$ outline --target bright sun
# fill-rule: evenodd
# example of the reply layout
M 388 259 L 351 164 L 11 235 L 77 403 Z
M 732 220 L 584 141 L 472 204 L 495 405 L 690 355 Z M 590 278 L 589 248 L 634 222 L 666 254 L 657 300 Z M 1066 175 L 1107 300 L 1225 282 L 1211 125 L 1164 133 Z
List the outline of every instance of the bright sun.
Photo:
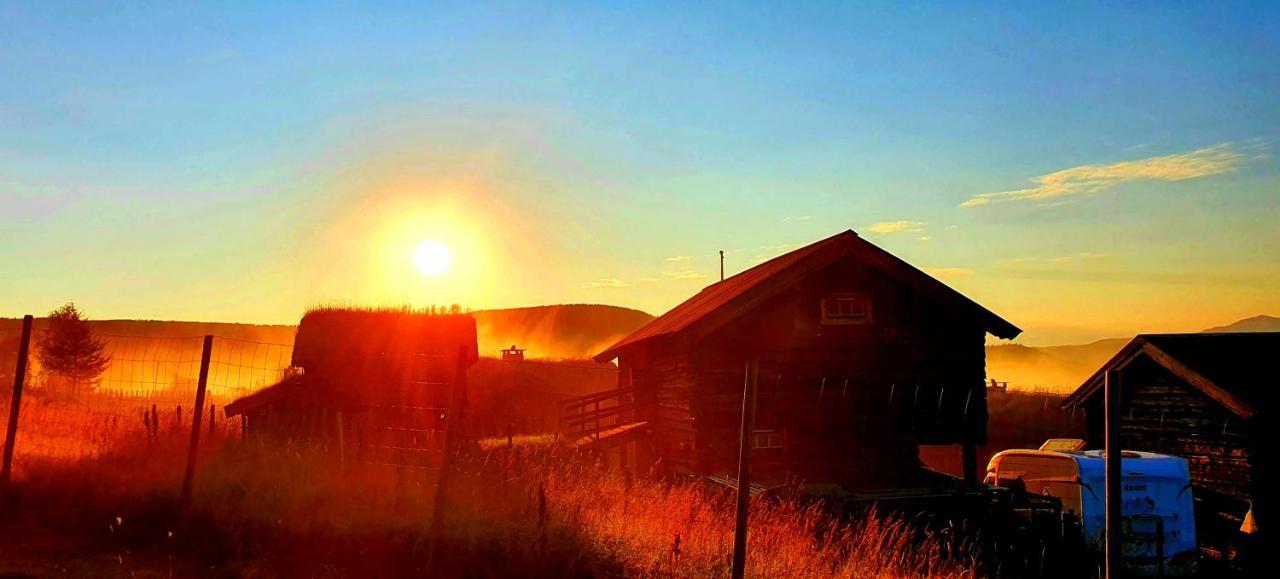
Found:
M 432 277 L 441 275 L 450 267 L 453 257 L 448 246 L 438 241 L 428 240 L 420 242 L 414 249 L 412 255 L 413 263 L 423 275 Z

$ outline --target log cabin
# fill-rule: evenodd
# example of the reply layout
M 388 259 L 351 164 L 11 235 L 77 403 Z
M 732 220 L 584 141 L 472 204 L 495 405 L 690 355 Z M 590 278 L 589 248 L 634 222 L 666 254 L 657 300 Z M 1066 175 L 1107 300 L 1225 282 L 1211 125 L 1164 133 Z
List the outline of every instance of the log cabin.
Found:
M 755 428 L 751 436 L 754 480 L 794 480 L 852 488 L 904 488 L 920 477 L 919 444 L 955 444 L 965 448 L 967 480 L 976 482 L 975 445 L 985 443 L 987 419 L 985 368 L 986 334 L 1012 340 L 1020 329 L 918 269 L 849 230 L 777 257 L 710 286 L 598 354 L 595 361 L 619 363 L 619 389 L 571 402 L 567 422 L 577 444 L 599 447 L 620 445 L 636 469 L 666 475 L 718 476 L 736 474 L 746 363 L 754 359 L 759 367 Z
M 1093 448 L 1102 448 L 1105 442 L 1104 378 L 1109 371 L 1119 382 L 1121 402 L 1119 409 L 1121 448 L 1176 455 L 1187 459 L 1197 508 L 1199 535 L 1210 548 L 1222 548 L 1240 527 L 1252 504 L 1253 520 L 1260 532 L 1264 532 L 1274 489 L 1270 481 L 1274 434 L 1267 435 L 1277 371 L 1272 357 L 1280 353 L 1280 333 L 1203 333 L 1138 335 L 1092 375 L 1063 402 L 1065 408 L 1085 411 L 1088 445 Z

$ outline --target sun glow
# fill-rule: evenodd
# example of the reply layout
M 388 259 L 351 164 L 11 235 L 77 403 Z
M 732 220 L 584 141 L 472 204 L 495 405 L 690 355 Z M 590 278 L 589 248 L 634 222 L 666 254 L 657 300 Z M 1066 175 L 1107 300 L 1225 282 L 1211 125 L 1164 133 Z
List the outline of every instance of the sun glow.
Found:
M 431 277 L 439 276 L 448 270 L 453 261 L 452 253 L 447 245 L 439 241 L 427 240 L 419 243 L 412 252 L 412 262 L 423 275 Z

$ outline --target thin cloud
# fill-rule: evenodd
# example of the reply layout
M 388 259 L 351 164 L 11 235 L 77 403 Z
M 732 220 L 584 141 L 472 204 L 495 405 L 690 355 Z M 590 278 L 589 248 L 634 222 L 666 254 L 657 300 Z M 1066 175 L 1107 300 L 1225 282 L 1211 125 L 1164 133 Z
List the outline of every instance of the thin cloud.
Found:
M 1088 252 L 1078 252 L 1073 254 L 1045 257 L 1018 257 L 1002 260 L 1000 265 L 1017 266 L 1052 266 L 1073 265 L 1112 259 L 1112 254 Z
M 868 226 L 866 230 L 871 233 L 879 235 L 884 235 L 905 232 L 918 233 L 923 232 L 927 222 L 906 220 L 900 220 L 898 221 L 888 221 L 878 222 Z
M 813 216 L 811 215 L 802 215 L 798 216 L 789 216 L 781 218 L 780 222 L 784 223 L 797 222 L 802 222 L 811 220 Z
M 1142 181 L 1175 182 L 1206 177 L 1234 171 L 1250 158 L 1238 151 L 1229 142 L 1188 152 L 1103 165 L 1085 165 L 1065 169 L 1033 178 L 1035 186 L 1023 189 L 986 193 L 974 196 L 959 205 L 963 208 L 1013 201 L 1042 201 L 1104 191 L 1126 183 Z
M 626 288 L 631 286 L 631 284 L 622 280 L 613 278 L 602 278 L 587 283 L 587 287 L 594 288 Z
M 924 271 L 934 277 L 943 279 L 964 277 L 972 275 L 974 273 L 972 269 L 957 267 L 938 267 L 934 268 L 924 268 Z
M 691 261 L 694 257 L 687 255 L 679 255 L 665 258 L 665 261 L 669 263 L 683 263 Z
M 707 277 L 705 273 L 694 270 L 683 270 L 685 271 L 663 272 L 663 275 L 669 279 L 674 280 L 682 280 L 703 279 Z

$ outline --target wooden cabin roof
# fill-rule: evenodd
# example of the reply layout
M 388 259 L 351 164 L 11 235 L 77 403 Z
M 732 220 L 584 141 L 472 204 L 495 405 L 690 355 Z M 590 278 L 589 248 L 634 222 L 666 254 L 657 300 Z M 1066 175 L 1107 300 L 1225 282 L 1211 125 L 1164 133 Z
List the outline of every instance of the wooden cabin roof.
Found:
M 927 274 L 860 237 L 853 230 L 848 230 L 774 258 L 707 287 L 684 302 L 635 331 L 596 356 L 595 361 L 606 362 L 612 360 L 624 349 L 655 338 L 677 334 L 695 327 L 706 333 L 741 315 L 770 297 L 776 295 L 808 275 L 846 256 L 852 255 L 882 272 L 972 319 L 990 333 L 1002 338 L 1011 339 L 1020 333 L 1020 329 Z
M 1107 370 L 1119 370 L 1140 356 L 1145 355 L 1239 416 L 1248 417 L 1258 412 L 1272 393 L 1271 388 L 1276 372 L 1273 356 L 1280 352 L 1280 333 L 1219 333 L 1138 335 L 1089 378 L 1063 402 L 1064 406 L 1078 406 L 1102 390 Z

